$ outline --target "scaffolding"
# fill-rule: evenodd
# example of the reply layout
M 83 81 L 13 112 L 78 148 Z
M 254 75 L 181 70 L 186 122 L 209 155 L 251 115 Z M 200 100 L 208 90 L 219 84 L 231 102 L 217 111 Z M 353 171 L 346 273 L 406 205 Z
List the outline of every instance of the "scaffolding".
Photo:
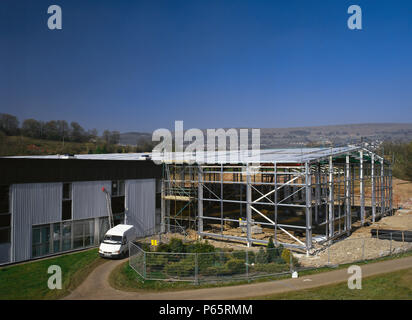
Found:
M 375 221 L 385 215 L 392 214 L 392 170 L 391 163 L 365 147 L 354 146 L 337 148 L 278 149 L 261 150 L 258 158 L 241 158 L 238 163 L 220 162 L 210 162 L 203 164 L 197 164 L 190 161 L 176 160 L 163 163 L 162 196 L 162 227 L 173 224 L 196 230 L 199 236 L 243 242 L 250 246 L 254 244 L 267 244 L 271 236 L 276 245 L 310 253 L 322 246 L 327 246 L 333 240 L 341 236 L 350 234 L 353 229 Z

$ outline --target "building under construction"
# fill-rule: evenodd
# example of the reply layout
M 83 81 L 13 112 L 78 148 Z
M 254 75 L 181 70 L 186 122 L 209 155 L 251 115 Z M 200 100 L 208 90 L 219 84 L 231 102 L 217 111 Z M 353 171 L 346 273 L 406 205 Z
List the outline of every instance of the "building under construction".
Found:
M 121 223 L 133 224 L 141 237 L 167 231 L 175 225 L 194 230 L 202 237 L 241 242 L 250 246 L 255 243 L 266 244 L 271 236 L 275 243 L 297 250 L 309 252 L 358 227 L 392 212 L 392 173 L 390 163 L 380 156 L 362 147 L 279 149 L 263 150 L 251 156 L 248 152 L 226 152 L 221 153 L 217 160 L 205 151 L 206 161 L 196 163 L 185 155 L 174 153 L 171 161 L 144 154 L 106 154 L 66 156 L 32 156 L 0 158 L 0 264 L 14 263 L 98 245 L 110 225 Z
M 374 221 L 387 214 L 392 214 L 392 171 L 390 162 L 373 152 L 363 147 L 342 147 L 336 148 L 274 149 L 260 151 L 257 158 L 243 157 L 240 153 L 238 163 L 223 161 L 207 161 L 203 164 L 196 164 L 181 155 L 175 155 L 172 161 L 163 161 L 163 168 L 161 218 L 163 230 L 171 225 L 177 225 L 196 230 L 199 236 L 210 238 L 244 242 L 249 246 L 253 244 L 266 244 L 271 236 L 275 244 L 308 253 L 338 237 L 350 233 L 353 229 Z

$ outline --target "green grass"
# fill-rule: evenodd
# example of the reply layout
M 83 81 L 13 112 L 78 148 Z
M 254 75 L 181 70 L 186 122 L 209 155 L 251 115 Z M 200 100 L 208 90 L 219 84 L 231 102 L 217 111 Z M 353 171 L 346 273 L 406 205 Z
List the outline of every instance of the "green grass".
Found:
M 346 282 L 344 283 L 316 288 L 289 292 L 285 293 L 266 296 L 255 297 L 254 299 L 279 300 L 350 300 L 354 299 L 359 300 L 412 300 L 412 268 L 404 270 L 377 276 L 369 277 L 362 280 L 362 289 L 349 289 Z
M 94 268 L 105 261 L 98 256 L 97 248 L 89 250 L 60 256 L 52 258 L 30 262 L 18 265 L 0 268 L 0 300 L 9 299 L 13 300 L 20 299 L 58 299 L 64 297 L 80 284 Z M 62 289 L 49 290 L 47 283 L 48 279 L 51 275 L 47 273 L 49 265 L 57 265 L 61 267 L 62 273 Z
M 191 282 L 183 282 L 163 281 L 147 280 L 145 281 L 130 267 L 128 262 L 125 262 L 115 268 L 109 276 L 109 282 L 111 286 L 119 290 L 137 292 L 148 291 L 171 291 L 195 289 L 227 286 L 261 282 L 285 279 L 290 278 L 290 274 L 270 276 L 258 278 L 250 281 L 244 280 L 210 283 L 202 283 L 198 285 Z M 299 271 L 299 276 L 315 274 L 348 267 L 354 263 L 340 265 L 334 268 L 328 267 Z M 380 258 L 373 260 L 358 262 L 355 264 L 361 265 L 410 256 L 412 255 L 412 251 L 408 252 Z

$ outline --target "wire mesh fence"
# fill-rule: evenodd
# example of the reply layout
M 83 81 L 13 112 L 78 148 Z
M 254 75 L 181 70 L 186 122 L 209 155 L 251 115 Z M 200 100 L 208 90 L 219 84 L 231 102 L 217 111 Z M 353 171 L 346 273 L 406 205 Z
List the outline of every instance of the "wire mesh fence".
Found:
M 261 248 L 257 250 L 245 250 L 231 251 L 215 248 L 215 252 L 192 252 L 188 253 L 170 252 L 159 252 L 145 251 L 134 243 L 129 243 L 130 253 L 129 265 L 145 280 L 187 281 L 197 283 L 255 279 L 261 277 L 268 277 L 282 275 L 298 271 L 358 262 L 401 253 L 412 250 L 412 242 L 379 239 L 373 238 L 354 238 L 336 242 L 314 256 L 307 257 L 303 256 L 299 260 L 288 250 L 281 248 Z

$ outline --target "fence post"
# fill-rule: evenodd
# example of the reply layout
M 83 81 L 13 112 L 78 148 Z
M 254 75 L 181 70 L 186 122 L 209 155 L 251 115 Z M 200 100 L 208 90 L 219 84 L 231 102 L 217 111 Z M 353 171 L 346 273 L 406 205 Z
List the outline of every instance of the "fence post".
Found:
M 144 251 L 143 267 L 143 277 L 145 281 L 146 278 L 146 251 Z
M 328 246 L 327 251 L 327 263 L 329 267 L 330 264 L 330 246 Z
M 248 281 L 249 282 L 250 282 L 249 275 L 249 265 L 248 254 L 248 250 L 245 251 L 246 258 L 245 256 L 246 264 L 245 262 L 246 268 L 246 274 Z
M 362 260 L 365 260 L 364 251 L 365 253 L 365 239 L 363 239 L 362 250 Z
M 392 253 L 392 231 L 390 234 L 390 256 Z
M 195 253 L 195 284 L 199 285 L 197 284 L 199 284 L 198 279 L 198 253 Z
M 292 275 L 293 272 L 293 266 L 292 257 L 292 253 L 293 252 L 289 251 L 290 255 L 289 254 L 290 258 L 290 271 Z

